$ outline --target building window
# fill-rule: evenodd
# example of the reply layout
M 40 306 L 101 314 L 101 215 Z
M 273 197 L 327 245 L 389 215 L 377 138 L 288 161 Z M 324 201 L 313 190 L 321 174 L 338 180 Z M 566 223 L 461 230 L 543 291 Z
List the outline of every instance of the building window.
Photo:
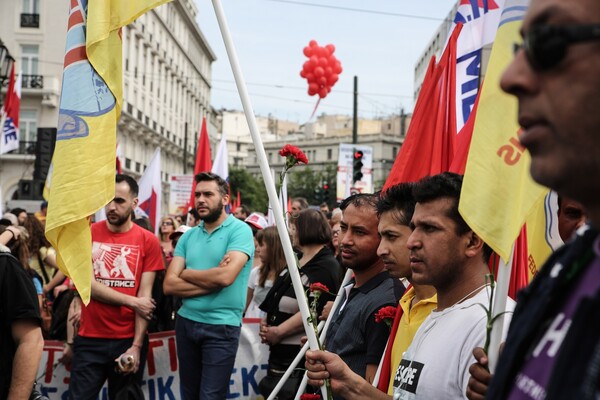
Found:
M 24 76 L 29 75 L 38 75 L 39 55 L 39 45 L 21 45 L 21 65 L 22 71 Z
M 19 136 L 20 141 L 35 143 L 37 139 L 37 118 L 38 120 L 37 110 L 33 110 L 21 109 L 19 116 Z
M 332 149 L 328 149 L 327 152 L 327 159 L 330 160 L 332 159 Z
M 392 156 L 395 160 L 397 153 L 398 150 L 396 146 L 393 146 L 392 151 Z
M 22 5 L 22 12 L 20 16 L 20 26 L 27 28 L 39 28 L 39 0 L 23 0 Z

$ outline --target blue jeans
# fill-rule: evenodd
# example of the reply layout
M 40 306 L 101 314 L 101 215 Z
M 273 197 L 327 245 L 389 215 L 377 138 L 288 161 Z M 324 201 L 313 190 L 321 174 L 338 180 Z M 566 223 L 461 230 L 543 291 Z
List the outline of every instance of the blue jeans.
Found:
M 196 322 L 177 315 L 176 332 L 177 352 L 179 363 L 179 369 L 181 393 L 184 400 L 222 400 L 226 397 L 238 347 L 241 327 L 225 325 L 213 325 Z
M 96 400 L 104 383 L 108 378 L 108 399 L 114 399 L 119 391 L 129 384 L 141 385 L 148 349 L 148 338 L 146 337 L 140 353 L 140 367 L 136 373 L 125 375 L 115 371 L 116 364 L 115 359 L 131 347 L 134 338 L 120 339 L 91 338 L 78 336 L 74 339 L 73 358 L 69 387 L 69 398 L 76 400 Z

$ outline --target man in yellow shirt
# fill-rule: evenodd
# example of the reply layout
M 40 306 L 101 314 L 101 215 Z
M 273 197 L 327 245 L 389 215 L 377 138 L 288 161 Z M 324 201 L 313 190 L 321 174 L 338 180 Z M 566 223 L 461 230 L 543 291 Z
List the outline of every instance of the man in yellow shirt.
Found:
M 390 188 L 382 194 L 377 209 L 380 218 L 378 228 L 381 238 L 378 253 L 390 275 L 395 278 L 406 278 L 411 284 L 399 301 L 400 309 L 397 313 L 384 357 L 382 361 L 381 372 L 377 386 L 381 390 L 393 395 L 393 386 L 395 373 L 404 353 L 412 341 L 415 334 L 423 321 L 437 305 L 437 298 L 435 288 L 427 285 L 416 285 L 412 282 L 408 248 L 406 244 L 412 231 L 409 226 L 415 207 L 411 184 L 400 184 Z

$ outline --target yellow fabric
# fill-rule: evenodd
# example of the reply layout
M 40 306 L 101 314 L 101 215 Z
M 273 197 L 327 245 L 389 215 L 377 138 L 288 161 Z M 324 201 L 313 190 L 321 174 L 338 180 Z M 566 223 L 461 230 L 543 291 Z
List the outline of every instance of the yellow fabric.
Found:
M 534 207 L 531 213 L 526 220 L 527 228 L 527 239 L 529 256 L 528 257 L 528 276 L 529 283 L 553 251 L 547 239 L 548 232 L 552 229 L 548 226 L 547 215 L 547 210 L 543 197 Z
M 459 211 L 470 227 L 507 262 L 511 249 L 528 215 L 548 190 L 534 182 L 530 176 L 529 169 L 531 160 L 529 154 L 518 143 L 517 102 L 515 97 L 502 92 L 499 86 L 501 76 L 513 57 L 513 44 L 521 41 L 518 32 L 522 21 L 518 20 L 501 23 L 493 46 L 477 113 L 473 135 L 468 157 L 459 206 Z
M 403 313 L 399 323 L 397 332 L 393 344 L 391 358 L 391 366 L 390 381 L 388 389 L 388 394 L 393 395 L 393 386 L 395 375 L 403 354 L 409 346 L 421 324 L 425 319 L 437 305 L 437 294 L 427 299 L 423 299 L 411 307 L 411 303 L 415 296 L 415 291 L 412 286 L 402 297 L 399 302 L 400 307 L 402 307 Z
M 57 263 L 60 269 L 72 279 L 78 290 L 82 300 L 86 304 L 90 301 L 92 272 L 91 257 L 91 235 L 89 225 L 89 216 L 105 205 L 114 197 L 115 173 L 116 126 L 120 116 L 122 100 L 122 44 L 119 29 L 150 9 L 166 2 L 166 0 L 148 0 L 128 1 L 106 0 L 88 2 L 87 19 L 86 51 L 89 62 L 111 91 L 105 96 L 113 96 L 117 104 L 109 111 L 97 116 L 82 116 L 89 129 L 89 135 L 65 140 L 57 140 L 50 172 L 46 184 L 44 197 L 49 201 L 46 225 L 46 236 L 57 251 Z

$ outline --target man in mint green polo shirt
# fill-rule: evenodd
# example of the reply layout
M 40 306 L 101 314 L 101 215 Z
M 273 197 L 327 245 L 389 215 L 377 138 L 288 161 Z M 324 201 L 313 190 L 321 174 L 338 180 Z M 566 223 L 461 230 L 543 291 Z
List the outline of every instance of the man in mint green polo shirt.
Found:
M 248 280 L 254 253 L 254 243 L 251 230 L 246 223 L 226 213 L 225 208 L 229 201 L 227 182 L 217 175 L 210 173 L 201 173 L 195 176 L 195 206 L 200 216 L 201 223 L 188 231 L 180 238 L 174 253 L 174 257 L 167 271 L 164 283 L 165 294 L 183 297 L 183 303 L 178 312 L 176 327 L 177 352 L 179 363 L 181 394 L 184 399 L 225 399 L 238 346 L 243 311 L 245 304 Z

